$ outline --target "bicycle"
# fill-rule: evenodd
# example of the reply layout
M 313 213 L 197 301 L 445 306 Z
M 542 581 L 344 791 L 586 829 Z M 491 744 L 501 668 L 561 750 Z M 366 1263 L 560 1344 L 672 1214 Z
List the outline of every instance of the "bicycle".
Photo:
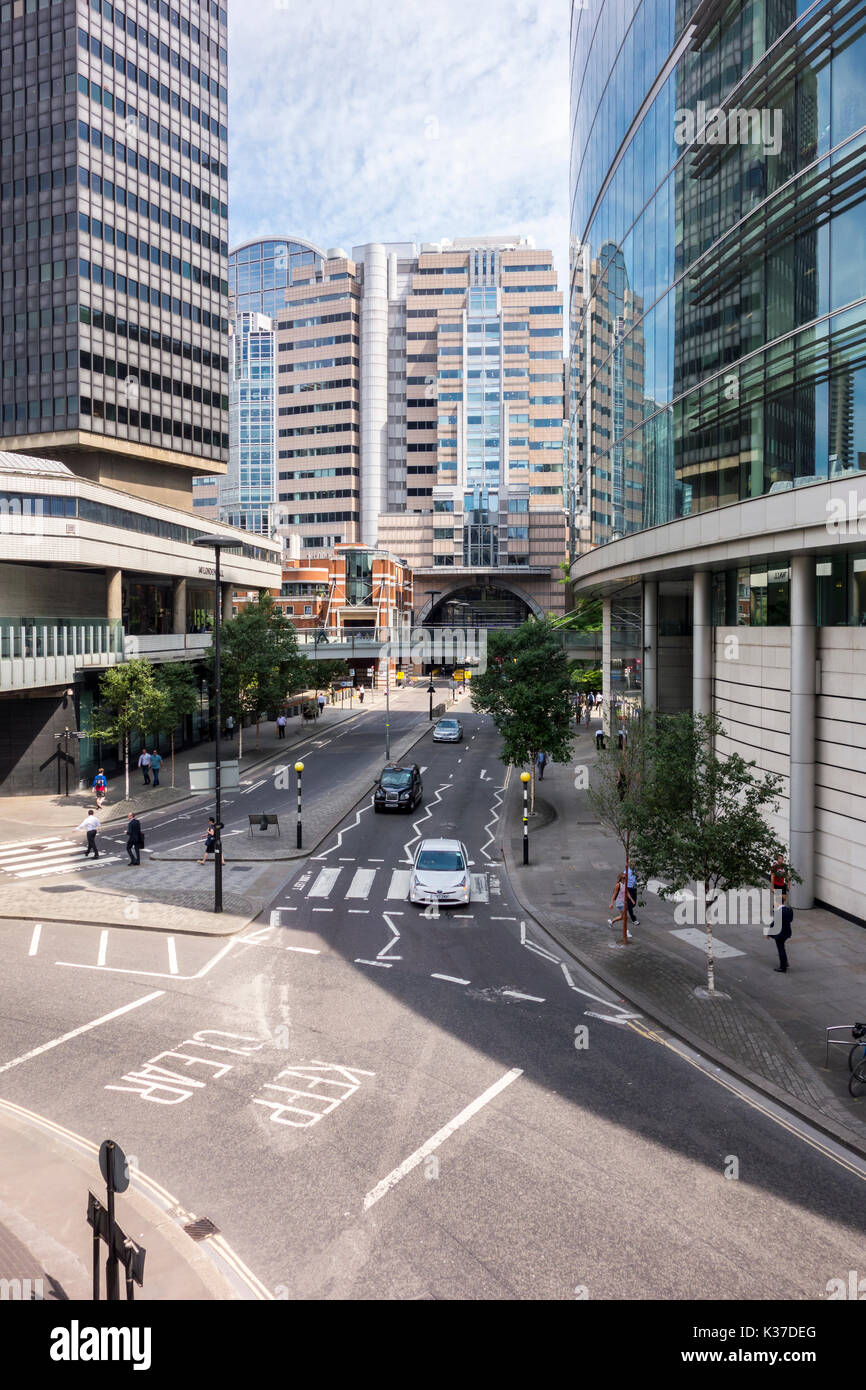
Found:
M 860 1093 L 860 1087 L 866 1087 L 866 1025 L 856 1022 L 851 1032 L 856 1041 L 849 1051 L 849 1069 L 850 1073 L 848 1087 L 850 1095 L 856 1098 Z

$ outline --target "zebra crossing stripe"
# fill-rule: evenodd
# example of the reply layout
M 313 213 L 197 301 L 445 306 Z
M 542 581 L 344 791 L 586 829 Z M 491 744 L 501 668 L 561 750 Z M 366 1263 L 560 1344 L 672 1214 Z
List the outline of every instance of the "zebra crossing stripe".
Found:
M 320 871 L 308 893 L 308 897 L 328 898 L 335 885 L 338 877 L 342 871 L 339 867 L 326 867 Z
M 397 869 L 392 871 L 391 880 L 387 894 L 387 900 L 393 900 L 397 899 L 404 900 L 408 897 L 410 874 L 410 870 L 406 869 Z
M 346 899 L 367 899 L 374 883 L 376 873 L 376 869 L 357 869 L 345 894 Z

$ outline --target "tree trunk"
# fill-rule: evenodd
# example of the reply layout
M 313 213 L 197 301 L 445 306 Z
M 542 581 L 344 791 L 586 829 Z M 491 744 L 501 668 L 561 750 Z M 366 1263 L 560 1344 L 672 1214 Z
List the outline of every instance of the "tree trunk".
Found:
M 171 775 L 171 786 L 173 790 L 175 787 L 175 735 L 174 728 L 172 728 L 170 736 Z
M 707 885 L 704 884 L 706 905 L 705 916 L 705 925 L 707 941 L 707 984 L 708 992 L 711 996 L 715 994 L 713 944 L 712 925 L 710 920 L 711 904 L 707 891 Z
M 535 805 L 536 765 L 536 755 L 532 755 L 531 770 L 530 795 L 530 814 L 534 813 Z
M 260 746 L 259 738 L 260 736 L 260 713 L 257 713 L 256 724 L 256 743 L 255 745 L 257 751 Z
M 239 763 L 242 758 L 243 732 L 243 713 L 242 709 L 239 713 L 238 722 L 238 757 Z
M 129 733 L 126 731 L 123 738 L 124 760 L 125 782 L 125 800 L 129 800 L 130 789 L 129 788 Z

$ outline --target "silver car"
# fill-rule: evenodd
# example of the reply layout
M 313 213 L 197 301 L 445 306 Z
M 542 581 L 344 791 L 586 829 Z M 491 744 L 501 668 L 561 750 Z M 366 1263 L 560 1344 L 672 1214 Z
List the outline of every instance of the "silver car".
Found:
M 468 855 L 464 844 L 457 839 L 423 839 L 417 848 L 409 880 L 409 902 L 413 904 L 468 904 L 471 896 L 471 882 Z
M 461 722 L 456 718 L 449 717 L 438 720 L 433 731 L 433 741 L 442 742 L 457 742 L 463 740 L 463 728 Z

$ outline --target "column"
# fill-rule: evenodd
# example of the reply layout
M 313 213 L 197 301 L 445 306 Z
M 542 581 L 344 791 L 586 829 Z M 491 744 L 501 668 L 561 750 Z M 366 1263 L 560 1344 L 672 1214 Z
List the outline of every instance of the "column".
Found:
M 658 581 L 645 581 L 643 585 L 643 653 L 642 678 L 644 712 L 656 711 L 658 707 Z
M 110 623 L 120 623 L 122 619 L 122 571 L 118 568 L 106 568 L 105 572 L 106 580 L 106 610 L 107 618 Z
M 187 630 L 187 580 L 183 578 L 175 578 L 173 588 L 173 619 L 172 632 L 177 635 L 185 635 Z
M 611 602 L 610 598 L 604 598 L 602 607 L 603 617 L 602 648 L 602 693 L 603 697 L 602 714 L 602 725 L 607 735 L 611 733 L 611 681 L 610 677 L 611 665 Z
M 790 764 L 790 806 L 789 849 L 790 863 L 803 879 L 802 884 L 792 884 L 789 899 L 791 907 L 807 909 L 814 905 L 815 756 L 816 650 L 815 557 L 797 555 L 792 558 L 790 591 L 791 655 Z
M 693 575 L 693 688 L 692 705 L 694 713 L 709 716 L 712 712 L 712 648 L 711 575 L 709 571 L 695 571 Z
M 234 595 L 234 585 L 230 583 L 221 583 L 221 620 L 223 623 L 231 621 L 233 615 L 232 610 Z

